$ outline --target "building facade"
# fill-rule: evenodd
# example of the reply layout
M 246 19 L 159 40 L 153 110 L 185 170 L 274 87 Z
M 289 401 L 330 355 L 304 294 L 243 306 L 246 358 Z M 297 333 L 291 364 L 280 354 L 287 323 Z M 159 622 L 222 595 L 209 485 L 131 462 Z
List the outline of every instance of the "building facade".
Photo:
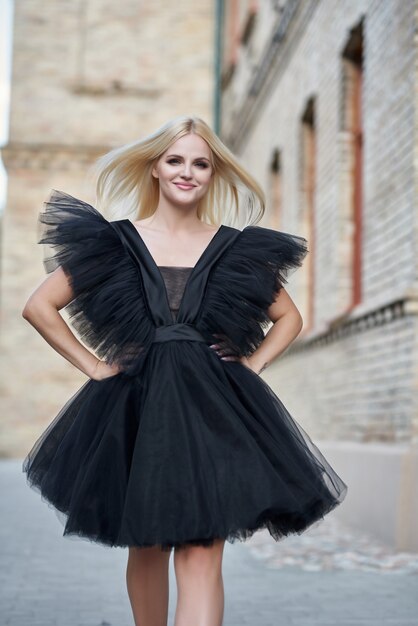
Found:
M 262 374 L 348 484 L 347 499 L 334 513 L 353 525 L 367 529 L 398 548 L 418 550 L 418 430 L 417 394 L 418 382 L 417 322 L 418 302 L 417 261 L 417 2 L 413 0 L 349 0 L 311 0 L 225 1 L 222 61 L 221 135 L 267 190 L 268 208 L 261 224 L 307 237 L 310 251 L 304 266 L 289 280 L 288 291 L 304 317 L 304 328 L 294 344 Z
M 94 186 L 87 173 L 94 159 L 112 148 L 134 140 L 151 132 L 162 123 L 179 114 L 196 113 L 212 124 L 213 110 L 214 71 L 213 62 L 215 13 L 212 0 L 202 0 L 197 11 L 191 0 L 174 3 L 158 0 L 151 3 L 128 0 L 118 3 L 107 0 L 92 0 L 51 2 L 15 0 L 9 142 L 1 152 L 8 176 L 7 202 L 1 225 L 1 362 L 0 391 L 2 407 L 0 423 L 0 456 L 24 456 L 36 438 L 57 413 L 58 409 L 81 384 L 85 376 L 55 352 L 20 314 L 30 294 L 45 277 L 42 261 L 43 247 L 37 244 L 37 217 L 52 188 L 58 189 L 94 204 Z

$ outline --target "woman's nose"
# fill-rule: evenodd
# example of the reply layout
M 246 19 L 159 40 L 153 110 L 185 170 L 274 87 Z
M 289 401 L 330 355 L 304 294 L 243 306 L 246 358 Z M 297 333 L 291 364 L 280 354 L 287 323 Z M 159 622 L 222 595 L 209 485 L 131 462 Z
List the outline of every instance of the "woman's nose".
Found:
M 191 164 L 184 163 L 183 168 L 182 175 L 189 178 L 192 176 L 191 169 Z

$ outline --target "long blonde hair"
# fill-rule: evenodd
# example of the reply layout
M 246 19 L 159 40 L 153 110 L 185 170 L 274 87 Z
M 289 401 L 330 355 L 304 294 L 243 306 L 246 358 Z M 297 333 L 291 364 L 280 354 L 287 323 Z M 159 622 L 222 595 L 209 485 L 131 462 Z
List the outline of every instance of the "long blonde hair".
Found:
M 211 149 L 211 160 L 214 171 L 208 191 L 198 204 L 197 215 L 201 220 L 213 225 L 241 223 L 241 226 L 257 223 L 263 216 L 265 209 L 265 195 L 260 186 L 239 161 L 204 121 L 200 117 L 182 115 L 171 119 L 148 136 L 114 149 L 99 157 L 94 163 L 92 169 L 96 176 L 96 203 L 100 211 L 108 215 L 128 217 L 135 220 L 143 219 L 153 214 L 158 206 L 159 196 L 159 181 L 150 174 L 157 161 L 173 142 L 186 134 L 195 133 L 205 140 Z

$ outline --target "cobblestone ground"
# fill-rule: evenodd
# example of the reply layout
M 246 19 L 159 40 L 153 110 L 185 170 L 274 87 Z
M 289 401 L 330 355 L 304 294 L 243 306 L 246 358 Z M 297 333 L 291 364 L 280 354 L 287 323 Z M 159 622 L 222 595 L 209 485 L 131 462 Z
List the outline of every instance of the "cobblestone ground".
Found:
M 285 541 L 277 542 L 271 541 L 271 537 L 268 531 L 262 531 L 254 535 L 248 545 L 253 556 L 264 563 L 267 567 L 277 569 L 285 569 L 289 566 L 312 572 L 338 570 L 372 572 L 384 574 L 391 573 L 417 575 L 416 583 L 418 592 L 418 553 L 395 551 L 367 533 L 346 526 L 330 514 L 299 536 L 295 535 L 287 537 Z
M 418 626 L 418 580 L 415 555 L 393 555 L 389 550 L 338 524 L 329 516 L 320 525 L 299 536 L 289 537 L 277 544 L 264 532 L 256 533 L 248 543 L 226 544 L 224 554 L 225 626 Z M 127 549 L 106 548 L 78 538 L 62 537 L 62 526 L 51 508 L 41 500 L 39 494 L 28 487 L 21 469 L 21 460 L 0 460 L 0 557 L 2 566 L 0 572 L 0 626 L 134 626 L 125 584 Z M 172 558 L 170 564 L 170 597 L 169 626 L 174 624 L 176 589 Z

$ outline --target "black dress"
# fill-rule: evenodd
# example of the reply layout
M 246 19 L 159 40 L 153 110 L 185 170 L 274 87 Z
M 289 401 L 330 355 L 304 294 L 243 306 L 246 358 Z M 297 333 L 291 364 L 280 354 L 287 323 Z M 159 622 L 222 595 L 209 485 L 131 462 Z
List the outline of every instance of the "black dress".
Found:
M 60 265 L 68 276 L 76 297 L 66 306 L 70 322 L 83 341 L 102 359 L 120 364 L 122 371 L 99 382 L 89 378 L 66 403 L 32 447 L 23 463 L 29 485 L 37 490 L 65 525 L 63 535 L 73 535 L 108 546 L 160 546 L 163 550 L 190 545 L 211 546 L 215 538 L 244 541 L 257 530 L 266 527 L 276 541 L 290 534 L 301 533 L 342 502 L 348 488 L 265 381 L 240 361 L 224 361 L 209 345 L 219 342 L 232 356 L 250 355 L 260 343 L 270 322 L 266 311 L 292 271 L 299 267 L 308 251 L 305 238 L 258 226 L 248 226 L 241 230 L 222 224 L 193 268 L 177 269 L 177 284 L 169 295 L 173 270 L 157 266 L 134 224 L 127 219 L 108 221 L 94 207 L 64 192 L 53 190 L 38 219 L 39 242 L 45 245 L 44 267 L 48 273 Z

